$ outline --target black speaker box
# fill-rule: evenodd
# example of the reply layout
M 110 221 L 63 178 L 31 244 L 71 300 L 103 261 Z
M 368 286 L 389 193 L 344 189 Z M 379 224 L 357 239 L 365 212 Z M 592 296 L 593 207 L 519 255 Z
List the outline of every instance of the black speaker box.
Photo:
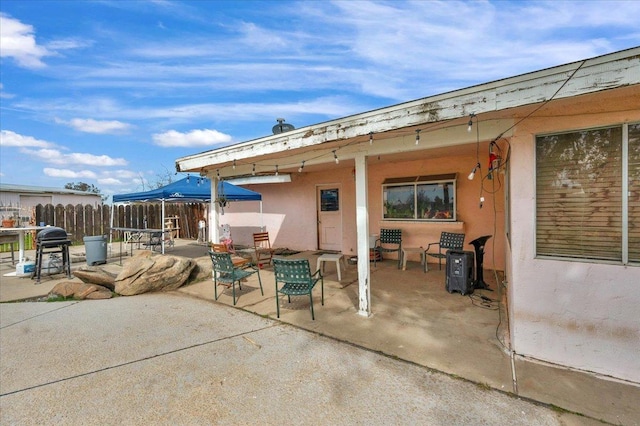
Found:
M 460 251 L 448 250 L 446 254 L 446 281 L 445 288 L 449 293 L 458 292 L 464 295 L 473 293 L 474 287 L 474 256 L 473 252 L 467 251 Z

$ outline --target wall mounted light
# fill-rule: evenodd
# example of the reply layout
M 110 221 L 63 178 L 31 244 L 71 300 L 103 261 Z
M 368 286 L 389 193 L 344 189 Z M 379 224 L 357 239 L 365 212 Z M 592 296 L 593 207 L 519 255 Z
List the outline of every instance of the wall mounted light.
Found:
M 256 167 L 254 162 L 252 169 L 252 175 L 255 176 L 256 174 Z
M 234 158 L 233 163 L 233 167 L 232 165 L 234 171 L 236 168 L 236 161 Z
M 335 163 L 338 164 L 339 164 L 339 160 L 337 156 L 335 149 L 333 152 L 332 150 L 334 157 Z
M 305 161 L 303 160 L 300 167 L 299 167 L 298 171 L 300 174 L 303 170 L 305 163 Z
M 369 132 L 369 142 L 371 146 L 373 143 L 373 132 Z
M 275 176 L 278 176 L 279 175 L 278 166 L 277 164 L 275 167 Z
M 415 146 L 416 145 L 418 145 L 420 141 L 420 137 L 419 132 L 420 134 L 421 129 L 417 129 L 416 132 Z

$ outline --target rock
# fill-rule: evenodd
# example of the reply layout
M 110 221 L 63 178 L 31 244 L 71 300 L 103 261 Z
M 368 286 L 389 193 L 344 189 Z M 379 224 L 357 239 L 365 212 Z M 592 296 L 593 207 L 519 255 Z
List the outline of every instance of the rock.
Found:
M 72 297 L 76 299 L 95 299 L 99 298 L 101 299 L 110 298 L 112 295 L 111 290 L 103 286 L 74 281 L 64 281 L 59 283 L 49 292 L 49 296 L 61 296 L 67 298 Z
M 157 291 L 168 291 L 175 290 L 181 286 L 186 282 L 195 266 L 196 262 L 190 259 L 166 254 L 162 255 L 153 253 L 149 251 L 138 252 L 123 265 L 123 269 L 116 278 L 115 283 L 115 292 L 122 295 L 133 295 Z
M 67 298 L 73 296 L 80 288 L 84 288 L 86 284 L 79 282 L 68 281 L 64 281 L 55 285 L 53 289 L 49 293 L 49 295 L 59 296 Z
M 92 284 L 96 284 L 107 288 L 111 290 L 115 290 L 115 280 L 117 275 L 109 272 L 98 266 L 86 266 L 78 269 L 73 272 L 74 276 L 85 283 Z
M 206 256 L 193 259 L 196 264 L 189 277 L 187 281 L 188 283 L 192 283 L 201 281 L 206 280 L 212 280 L 212 268 L 213 270 L 212 262 L 210 256 Z
M 85 299 L 89 300 L 108 299 L 112 297 L 113 295 L 112 291 L 105 287 L 100 286 L 96 286 L 97 290 L 90 293 L 86 295 Z

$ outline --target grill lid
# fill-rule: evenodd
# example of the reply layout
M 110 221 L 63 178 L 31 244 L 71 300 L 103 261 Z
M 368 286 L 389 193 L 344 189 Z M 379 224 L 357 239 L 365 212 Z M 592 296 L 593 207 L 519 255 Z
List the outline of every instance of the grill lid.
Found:
M 48 227 L 43 229 L 37 234 L 36 239 L 38 241 L 44 241 L 57 240 L 55 241 L 63 240 L 67 240 L 68 238 L 66 231 L 64 229 L 57 227 Z

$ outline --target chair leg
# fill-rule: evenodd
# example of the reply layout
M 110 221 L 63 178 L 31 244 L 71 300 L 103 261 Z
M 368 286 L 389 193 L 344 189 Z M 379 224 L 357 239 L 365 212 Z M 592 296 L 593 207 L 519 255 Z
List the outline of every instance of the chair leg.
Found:
M 215 300 L 218 300 L 217 288 L 218 284 L 217 286 L 217 281 L 214 276 L 214 294 Z M 215 275 L 215 272 L 214 273 Z
M 235 281 L 232 281 L 232 290 L 233 304 L 235 307 L 236 303 L 235 286 Z M 239 284 L 239 281 L 238 282 Z
M 279 295 L 277 285 L 276 283 L 276 295 L 277 311 L 277 318 L 279 318 Z
M 264 296 L 263 288 L 262 286 L 260 274 L 258 269 L 257 274 L 258 278 L 261 292 L 262 296 Z
M 312 320 L 315 320 L 314 316 L 313 301 L 312 293 L 310 290 L 309 294 L 310 298 L 310 306 L 312 318 Z

